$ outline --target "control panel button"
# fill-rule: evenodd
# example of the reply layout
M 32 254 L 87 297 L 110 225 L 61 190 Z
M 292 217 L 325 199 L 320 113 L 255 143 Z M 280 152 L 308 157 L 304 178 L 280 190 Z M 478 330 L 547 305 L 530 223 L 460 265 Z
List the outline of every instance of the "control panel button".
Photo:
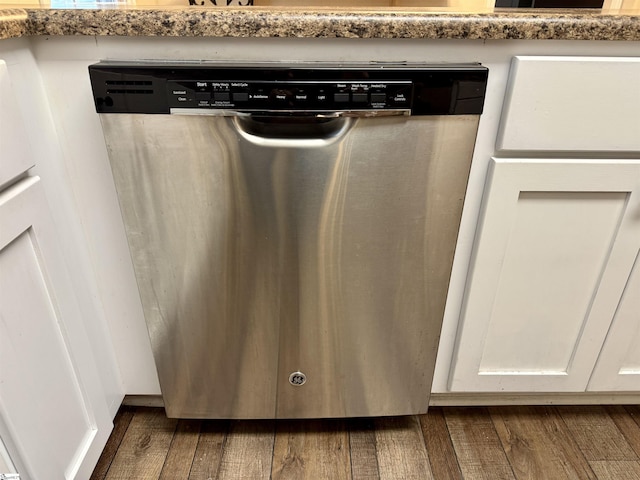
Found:
M 403 104 L 408 103 L 408 98 L 403 94 L 398 94 L 394 96 L 393 101 L 397 104 Z
M 386 94 L 384 93 L 372 93 L 371 96 L 371 102 L 374 103 L 385 103 L 386 99 Z
M 353 92 L 352 97 L 353 102 L 358 103 L 367 103 L 368 101 L 368 94 L 366 93 L 354 93 Z
M 286 102 L 289 100 L 290 96 L 290 92 L 286 90 L 282 89 L 275 89 L 271 91 L 270 98 L 274 101 L 278 102 L 278 103 L 282 102 Z
M 201 102 L 209 102 L 211 96 L 210 92 L 197 92 L 196 91 L 195 96 L 196 101 Z
M 221 102 L 229 102 L 230 100 L 230 93 L 228 92 L 214 92 L 214 101 Z
M 232 98 L 234 102 L 245 102 L 249 100 L 249 93 L 245 92 L 235 92 L 232 94 Z
M 350 98 L 350 94 L 348 93 L 335 93 L 334 96 L 334 101 L 337 103 L 344 103 L 349 102 Z

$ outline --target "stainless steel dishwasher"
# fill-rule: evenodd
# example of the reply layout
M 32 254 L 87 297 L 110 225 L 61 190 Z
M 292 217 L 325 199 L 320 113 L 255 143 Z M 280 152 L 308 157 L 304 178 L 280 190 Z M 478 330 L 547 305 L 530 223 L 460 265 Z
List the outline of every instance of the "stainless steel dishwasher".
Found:
M 488 73 L 481 65 L 271 63 L 223 65 L 209 62 L 101 62 L 89 67 L 96 108 L 100 115 L 168 417 L 213 418 L 292 418 L 381 416 L 423 413 L 427 410 L 437 348 L 466 185 Z

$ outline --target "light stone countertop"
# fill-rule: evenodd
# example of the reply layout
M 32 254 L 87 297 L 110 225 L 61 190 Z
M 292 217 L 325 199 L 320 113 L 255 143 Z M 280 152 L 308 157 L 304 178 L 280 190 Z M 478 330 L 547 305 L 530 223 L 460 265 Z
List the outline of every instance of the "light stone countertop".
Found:
M 100 36 L 255 37 L 396 38 L 451 39 L 536 39 L 640 41 L 640 11 L 633 10 L 622 13 L 609 13 L 599 10 L 542 10 L 498 9 L 481 12 L 458 12 L 446 9 L 400 8 L 356 8 L 224 7 L 213 8 L 199 7 L 137 7 L 104 9 L 0 8 L 0 39 L 27 36 L 79 35 Z

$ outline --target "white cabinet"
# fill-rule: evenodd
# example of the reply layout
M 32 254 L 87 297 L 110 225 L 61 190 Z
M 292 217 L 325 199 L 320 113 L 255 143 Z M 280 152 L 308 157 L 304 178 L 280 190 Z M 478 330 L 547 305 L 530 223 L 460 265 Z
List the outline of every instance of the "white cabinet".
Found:
M 477 233 L 450 378 L 450 391 L 573 392 L 585 391 L 602 346 L 617 311 L 617 315 L 599 364 L 603 376 L 618 364 L 624 369 L 638 370 L 638 336 L 638 266 L 630 278 L 640 247 L 640 160 L 575 160 L 493 159 L 488 177 L 480 222 Z M 628 376 L 627 390 L 640 390 L 639 377 Z M 627 346 L 625 359 L 615 355 L 622 343 Z
M 93 320 L 82 315 L 58 238 L 40 177 L 27 175 L 36 158 L 30 146 L 30 139 L 17 104 L 15 86 L 11 83 L 5 62 L 0 59 L 0 438 L 23 479 L 88 479 L 113 427 L 105 393 L 85 329 L 85 322 Z
M 27 177 L 0 193 L 0 329 L 0 416 L 17 452 L 10 452 L 26 470 L 20 472 L 23 478 L 40 479 L 81 479 L 88 478 L 110 432 L 112 424 L 96 373 L 78 310 L 55 235 L 39 177 Z
M 632 152 L 640 152 L 640 57 L 521 56 L 513 58 L 497 139 L 498 154 L 509 158 L 491 159 L 448 379 L 450 392 L 592 392 L 626 391 L 640 392 L 640 260 L 640 161 Z

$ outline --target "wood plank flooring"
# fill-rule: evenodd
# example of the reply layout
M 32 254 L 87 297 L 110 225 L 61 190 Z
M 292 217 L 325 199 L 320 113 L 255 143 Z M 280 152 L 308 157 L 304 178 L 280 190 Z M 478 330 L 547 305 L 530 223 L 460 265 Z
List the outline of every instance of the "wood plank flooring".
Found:
M 234 480 L 238 479 L 309 480 L 333 479 L 360 480 L 434 479 L 451 480 L 547 479 L 640 480 L 640 406 L 542 407 L 470 407 L 464 408 L 432 407 L 427 415 L 365 419 L 332 420 L 240 421 L 184 420 L 166 419 L 163 409 L 123 406 L 114 421 L 114 429 L 90 480 Z

